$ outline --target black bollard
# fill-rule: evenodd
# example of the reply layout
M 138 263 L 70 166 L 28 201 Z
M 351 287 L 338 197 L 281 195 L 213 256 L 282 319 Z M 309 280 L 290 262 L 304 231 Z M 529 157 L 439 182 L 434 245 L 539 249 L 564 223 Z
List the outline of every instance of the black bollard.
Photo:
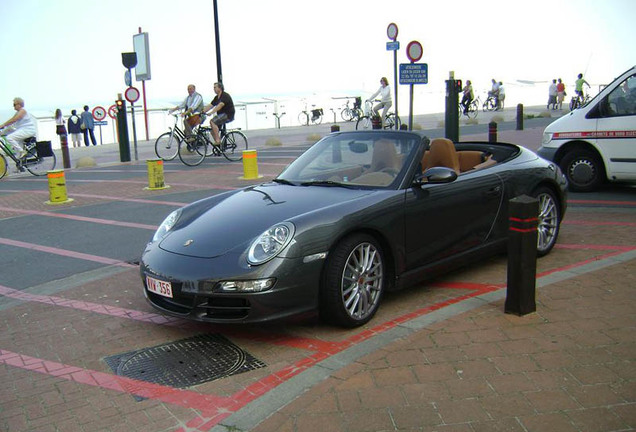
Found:
M 59 134 L 60 140 L 63 159 L 63 166 L 66 170 L 67 169 L 71 168 L 71 165 L 69 152 L 68 147 L 67 133 Z
M 513 313 L 519 315 L 525 315 L 536 311 L 535 292 L 536 278 L 537 231 L 539 206 L 538 199 L 523 195 L 509 200 L 508 266 L 507 281 L 507 293 L 505 303 L 505 313 Z
M 489 130 L 488 141 L 491 143 L 496 143 L 497 141 L 497 123 L 493 121 L 492 120 L 489 124 Z
M 524 129 L 523 122 L 523 104 L 518 104 L 517 107 L 516 129 L 517 130 L 522 130 Z
M 331 133 L 338 132 L 340 131 L 340 126 L 338 125 L 332 125 L 330 129 Z

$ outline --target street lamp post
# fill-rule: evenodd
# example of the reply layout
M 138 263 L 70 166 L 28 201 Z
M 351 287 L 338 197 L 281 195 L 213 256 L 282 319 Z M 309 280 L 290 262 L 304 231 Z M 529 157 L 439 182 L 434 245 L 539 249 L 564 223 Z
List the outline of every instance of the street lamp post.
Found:
M 217 0 L 213 0 L 214 17 L 215 29 L 216 55 L 217 73 L 217 81 L 222 84 L 223 80 L 221 62 L 220 42 L 219 35 L 219 24 L 218 17 Z

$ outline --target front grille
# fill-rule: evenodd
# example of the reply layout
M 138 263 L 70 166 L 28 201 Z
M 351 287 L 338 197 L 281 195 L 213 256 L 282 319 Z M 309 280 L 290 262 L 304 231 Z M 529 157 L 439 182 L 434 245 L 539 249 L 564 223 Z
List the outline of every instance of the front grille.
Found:
M 198 308 L 205 309 L 206 313 L 205 317 L 217 319 L 240 319 L 245 318 L 248 316 L 250 309 L 250 305 L 249 301 L 243 298 L 219 297 L 214 298 L 208 298 L 204 301 L 198 304 Z

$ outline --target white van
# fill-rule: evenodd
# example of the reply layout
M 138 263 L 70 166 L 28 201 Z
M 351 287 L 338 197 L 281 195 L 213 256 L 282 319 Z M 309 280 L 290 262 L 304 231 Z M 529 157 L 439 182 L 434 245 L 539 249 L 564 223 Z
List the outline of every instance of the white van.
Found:
M 601 185 L 605 180 L 615 182 L 636 182 L 636 65 L 618 77 L 585 105 L 556 120 L 545 129 L 541 146 L 538 151 L 539 155 L 558 164 L 566 176 L 572 191 L 590 191 Z

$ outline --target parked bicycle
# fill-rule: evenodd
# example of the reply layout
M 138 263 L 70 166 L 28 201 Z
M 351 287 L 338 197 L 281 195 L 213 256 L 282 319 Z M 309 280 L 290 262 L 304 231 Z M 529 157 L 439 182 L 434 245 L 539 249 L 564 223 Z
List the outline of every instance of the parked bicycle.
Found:
M 569 106 L 570 110 L 572 111 L 583 106 L 587 104 L 591 98 L 589 94 L 586 94 L 584 97 L 580 94 L 576 94 L 576 95 L 572 97 Z
M 356 130 L 365 130 L 373 128 L 373 118 L 376 116 L 372 109 L 372 101 L 365 101 L 365 115 L 359 118 L 356 124 Z M 399 130 L 402 123 L 399 117 L 394 114 L 393 112 L 389 112 L 384 120 L 384 129 L 394 129 Z M 378 115 L 376 121 L 381 121 Z M 376 100 L 375 102 L 380 102 Z
M 218 145 L 214 144 L 212 137 L 212 129 L 209 127 L 199 126 L 196 134 L 179 142 L 178 153 L 180 160 L 185 164 L 189 166 L 196 166 L 202 163 L 206 156 L 223 156 L 229 161 L 240 161 L 243 157 L 243 151 L 248 149 L 248 142 L 247 138 L 238 128 L 227 130 L 224 124 L 219 129 L 221 141 Z
M 298 120 L 301 125 L 309 125 L 310 122 L 315 125 L 318 125 L 322 123 L 323 113 L 323 108 L 315 108 L 309 111 L 305 107 L 305 110 L 301 112 L 298 116 Z
M 155 152 L 157 157 L 165 161 L 170 161 L 176 158 L 179 150 L 179 145 L 185 138 L 185 133 L 179 127 L 179 114 L 171 114 L 174 118 L 174 125 L 168 129 L 169 131 L 159 136 L 155 143 Z M 187 118 L 186 121 L 190 121 L 194 127 L 192 132 L 196 133 L 196 128 L 202 121 L 199 114 L 194 114 Z
M 4 177 L 8 170 L 7 157 L 15 163 L 19 172 L 27 170 L 33 175 L 38 176 L 42 176 L 46 175 L 48 171 L 55 169 L 56 161 L 56 157 L 51 147 L 50 141 L 37 142 L 35 137 L 28 138 L 24 142 L 24 147 L 26 154 L 20 158 L 14 153 L 5 136 L 0 136 L 0 166 L 0 178 Z
M 343 108 L 341 112 L 341 116 L 344 121 L 356 121 L 365 114 L 364 113 L 361 107 L 361 97 L 356 97 L 353 106 L 354 107 L 350 107 L 350 101 L 348 98 L 346 103 L 345 108 Z

